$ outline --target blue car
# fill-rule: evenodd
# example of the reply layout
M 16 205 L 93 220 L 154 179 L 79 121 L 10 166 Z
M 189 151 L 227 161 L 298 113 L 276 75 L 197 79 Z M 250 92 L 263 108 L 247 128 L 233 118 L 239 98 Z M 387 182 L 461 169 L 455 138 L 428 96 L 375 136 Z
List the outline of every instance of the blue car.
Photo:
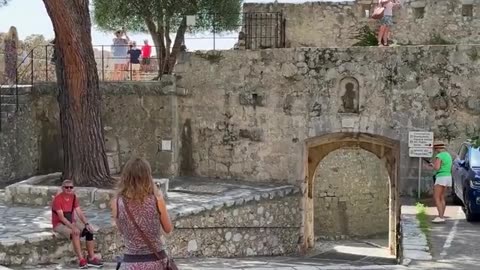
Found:
M 454 160 L 452 168 L 452 175 L 453 181 L 452 194 L 455 202 L 464 206 L 464 210 L 467 221 L 477 221 L 480 217 L 480 152 L 479 148 L 474 148 L 469 142 L 463 143 L 459 150 L 457 158 Z

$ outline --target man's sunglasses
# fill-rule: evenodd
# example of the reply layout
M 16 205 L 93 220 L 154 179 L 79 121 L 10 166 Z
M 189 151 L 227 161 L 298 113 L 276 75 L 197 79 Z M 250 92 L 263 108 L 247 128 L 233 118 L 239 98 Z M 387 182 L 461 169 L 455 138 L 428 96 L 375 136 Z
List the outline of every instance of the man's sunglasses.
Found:
M 72 189 L 75 187 L 71 186 L 63 186 L 63 188 L 68 189 Z

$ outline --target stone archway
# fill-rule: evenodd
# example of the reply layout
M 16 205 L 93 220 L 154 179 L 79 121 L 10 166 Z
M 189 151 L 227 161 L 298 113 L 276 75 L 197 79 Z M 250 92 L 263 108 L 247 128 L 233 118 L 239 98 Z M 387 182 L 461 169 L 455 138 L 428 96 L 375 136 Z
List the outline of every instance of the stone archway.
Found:
M 400 219 L 398 193 L 398 185 L 400 150 L 400 142 L 383 136 L 364 133 L 339 132 L 323 135 L 305 140 L 305 179 L 306 189 L 304 195 L 304 230 L 303 232 L 304 240 L 303 244 L 305 248 L 310 248 L 314 246 L 314 198 L 313 194 L 315 170 L 322 159 L 326 157 L 331 152 L 335 150 L 347 147 L 357 147 L 375 154 L 379 159 L 383 161 L 388 172 L 390 181 L 389 186 L 389 248 L 392 255 L 397 256 L 397 242 L 398 226 Z

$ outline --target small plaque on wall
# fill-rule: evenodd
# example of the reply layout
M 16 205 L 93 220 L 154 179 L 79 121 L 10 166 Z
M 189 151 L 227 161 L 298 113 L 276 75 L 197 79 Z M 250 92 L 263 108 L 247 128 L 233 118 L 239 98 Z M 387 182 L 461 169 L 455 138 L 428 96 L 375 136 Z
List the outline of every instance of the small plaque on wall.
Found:
M 342 128 L 354 128 L 355 126 L 355 122 L 356 122 L 354 118 L 343 118 L 342 121 Z
M 172 151 L 172 141 L 170 140 L 162 140 L 161 143 L 161 150 L 164 151 Z

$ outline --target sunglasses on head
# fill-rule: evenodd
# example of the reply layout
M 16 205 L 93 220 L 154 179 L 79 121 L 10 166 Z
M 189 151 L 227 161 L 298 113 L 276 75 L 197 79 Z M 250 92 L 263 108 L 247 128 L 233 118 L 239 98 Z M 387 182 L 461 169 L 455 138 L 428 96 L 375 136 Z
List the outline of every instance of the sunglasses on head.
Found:
M 68 189 L 72 189 L 75 187 L 71 186 L 63 186 L 63 188 Z

